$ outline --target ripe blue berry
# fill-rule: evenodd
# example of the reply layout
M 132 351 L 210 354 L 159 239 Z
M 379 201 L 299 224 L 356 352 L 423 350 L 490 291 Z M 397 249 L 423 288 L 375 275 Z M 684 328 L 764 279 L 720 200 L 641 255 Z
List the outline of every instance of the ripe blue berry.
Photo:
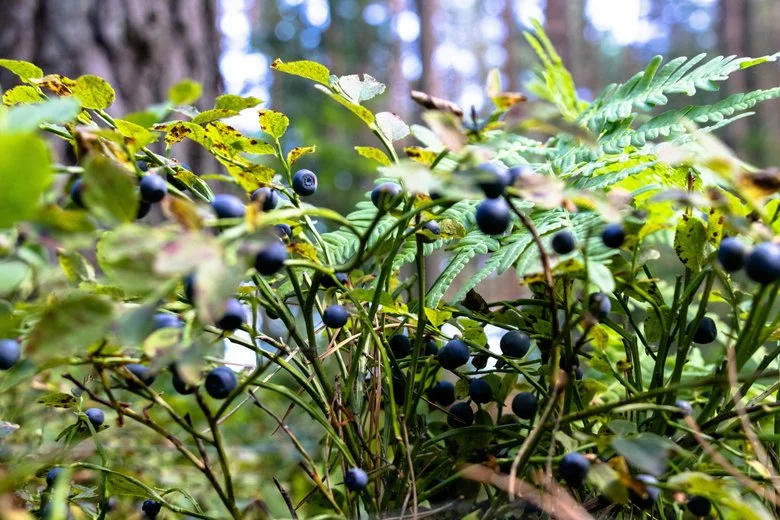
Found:
M 498 235 L 503 233 L 510 227 L 511 219 L 510 210 L 508 204 L 502 199 L 486 199 L 477 206 L 475 215 L 478 228 L 484 233 L 490 235 Z
M 654 485 L 658 483 L 656 478 L 650 475 L 641 474 L 636 476 L 635 480 L 640 482 L 644 489 L 642 493 L 638 493 L 631 488 L 629 488 L 629 496 L 632 502 L 640 509 L 650 509 L 658 500 L 660 496 L 660 489 Z
M 490 199 L 494 199 L 499 197 L 503 194 L 506 187 L 509 183 L 509 176 L 505 166 L 491 162 L 487 162 L 478 166 L 474 173 L 477 184 L 483 191 L 486 197 Z
M 389 344 L 393 354 L 396 359 L 401 359 L 410 355 L 411 351 L 411 343 L 409 337 L 403 334 L 396 334 L 390 338 Z
M 167 313 L 156 313 L 153 318 L 154 326 L 154 330 L 165 328 L 182 328 L 184 324 L 181 319 L 177 316 L 173 314 Z
M 576 452 L 572 452 L 565 455 L 561 460 L 559 466 L 559 472 L 560 476 L 567 484 L 573 488 L 578 488 L 582 486 L 589 469 L 590 463 L 586 457 L 580 453 Z
M 325 309 L 322 316 L 322 320 L 326 327 L 336 329 L 343 327 L 347 323 L 349 316 L 348 310 L 340 305 L 331 305 Z
M 161 176 L 154 174 L 150 174 L 145 176 L 141 179 L 139 184 L 141 199 L 148 203 L 157 203 L 163 200 L 167 193 L 167 183 Z
M 49 488 L 53 487 L 59 477 L 63 473 L 63 469 L 59 467 L 54 467 L 49 470 L 46 475 L 46 483 Z
M 454 428 L 469 426 L 473 424 L 474 418 L 474 414 L 471 405 L 466 402 L 459 402 L 454 404 L 449 408 L 447 421 L 450 426 Z
M 449 341 L 440 349 L 437 355 L 437 359 L 440 365 L 445 369 L 452 370 L 466 364 L 469 358 L 469 351 L 467 345 L 461 340 L 456 338 Z
M 439 348 L 438 344 L 433 338 L 427 338 L 425 345 L 425 356 L 437 355 Z
M 138 364 L 128 364 L 124 367 L 133 374 L 137 378 L 143 382 L 146 386 L 150 386 L 154 382 L 156 375 L 152 372 L 150 368 L 144 365 Z M 128 382 L 132 387 L 136 388 L 139 386 L 133 381 Z
M 576 248 L 576 239 L 570 230 L 563 230 L 558 232 L 553 236 L 551 244 L 554 251 L 561 255 L 569 254 Z
M 386 182 L 378 185 L 371 191 L 371 200 L 375 207 L 381 210 L 386 211 L 396 207 L 401 200 L 400 194 L 402 190 L 398 184 Z
M 185 298 L 190 304 L 194 304 L 195 290 L 195 273 L 190 273 L 185 277 L 183 281 L 184 289 L 184 294 Z
M 215 399 L 224 399 L 238 386 L 238 380 L 236 374 L 229 368 L 225 366 L 221 366 L 212 370 L 206 377 L 204 386 L 208 394 Z
M 488 360 L 488 356 L 484 354 L 478 354 L 472 357 L 471 362 L 474 367 L 480 370 L 486 367 Z
M 245 213 L 245 207 L 239 198 L 233 195 L 225 194 L 217 194 L 211 203 L 212 208 L 219 219 L 240 218 L 244 217 Z
M 336 280 L 342 285 L 346 285 L 348 281 L 348 274 L 340 272 L 333 275 L 329 275 L 327 274 L 323 276 L 321 282 L 321 286 L 326 289 L 331 288 L 338 287 Z
M 302 169 L 295 173 L 292 179 L 292 186 L 294 191 L 300 196 L 304 197 L 313 195 L 316 191 L 318 186 L 318 180 L 316 174 L 310 170 Z
M 288 239 L 292 240 L 293 234 L 291 227 L 285 223 L 281 223 L 274 226 L 274 230 L 277 236 L 283 238 L 287 237 Z
M 714 342 L 717 336 L 717 328 L 715 322 L 710 318 L 705 316 L 701 320 L 693 336 L 693 342 L 699 344 L 708 344 Z
M 362 491 L 368 486 L 368 476 L 366 472 L 360 468 L 351 468 L 344 474 L 344 483 L 346 488 L 352 491 Z
M 20 344 L 16 341 L 12 339 L 2 339 L 0 342 L 0 370 L 7 370 L 9 369 L 18 362 L 21 356 L 21 351 Z
M 97 408 L 90 408 L 85 411 L 85 414 L 94 427 L 97 428 L 101 426 L 104 422 L 105 418 L 104 413 L 101 409 Z
M 721 241 L 717 255 L 720 263 L 727 272 L 734 272 L 740 270 L 744 266 L 746 253 L 746 249 L 744 245 L 739 239 L 732 237 L 726 237 Z
M 601 238 L 605 246 L 615 249 L 620 247 L 624 243 L 625 237 L 625 231 L 622 223 L 612 223 L 605 226 L 602 232 Z
M 143 201 L 139 201 L 138 209 L 137 210 L 136 219 L 142 219 L 148 214 L 151 209 L 151 204 L 147 202 L 142 200 Z
M 514 186 L 520 178 L 532 172 L 529 166 L 525 165 L 521 165 L 519 166 L 515 166 L 511 168 L 507 171 L 508 182 L 508 186 Z
M 589 300 L 589 311 L 596 319 L 602 320 L 607 317 L 611 310 L 611 303 L 609 297 L 601 291 L 590 295 Z
M 535 416 L 538 406 L 538 399 L 532 392 L 520 392 L 513 398 L 511 407 L 514 414 L 522 419 L 531 419 Z
M 225 302 L 225 311 L 221 318 L 219 318 L 215 325 L 222 330 L 234 330 L 239 328 L 244 323 L 245 315 L 245 310 L 242 304 L 238 300 L 230 298 Z
M 441 230 L 440 226 L 436 221 L 430 220 L 423 225 L 422 230 L 429 232 L 429 233 L 435 237 L 431 237 L 425 234 L 421 234 L 422 240 L 425 243 L 432 243 L 436 241 L 441 234 Z
M 261 202 L 261 206 L 264 212 L 268 212 L 276 208 L 279 203 L 279 197 L 275 190 L 269 187 L 261 187 L 253 192 L 251 196 L 251 200 L 257 202 Z
M 83 199 L 84 184 L 82 179 L 78 178 L 72 183 L 70 191 L 70 195 L 73 202 L 79 207 L 84 208 L 85 206 Z
M 142 506 L 142 510 L 147 517 L 151 520 L 155 519 L 161 510 L 161 504 L 151 499 L 148 499 L 143 502 Z
M 675 402 L 675 406 L 680 411 L 675 414 L 675 418 L 680 419 L 688 416 L 692 414 L 693 409 L 690 403 L 684 400 L 679 400 Z
M 747 257 L 745 261 L 745 269 L 748 276 L 754 281 L 764 285 L 772 283 L 780 279 L 780 246 L 771 242 L 765 242 L 757 245 Z
M 266 243 L 258 252 L 255 259 L 255 267 L 258 273 L 265 276 L 273 275 L 283 268 L 284 264 L 288 257 L 287 249 L 285 245 L 276 239 Z
M 512 330 L 503 335 L 500 341 L 500 348 L 503 355 L 507 357 L 516 358 L 521 358 L 526 355 L 530 347 L 530 339 L 528 335 L 518 330 Z
M 172 377 L 172 384 L 176 392 L 182 395 L 186 395 L 191 394 L 196 390 L 197 386 L 189 384 L 182 379 L 179 373 L 178 369 L 174 363 L 171 367 Z
M 455 387 L 450 381 L 439 381 L 434 385 L 432 386 L 428 393 L 429 399 L 433 402 L 444 407 L 451 405 L 455 400 Z
M 472 379 L 469 383 L 469 395 L 473 401 L 479 404 L 489 403 L 493 398 L 493 391 L 489 384 L 484 379 Z
M 689 497 L 686 508 L 695 516 L 698 517 L 704 517 L 708 516 L 711 510 L 711 505 L 710 501 L 706 497 L 699 495 L 694 495 Z

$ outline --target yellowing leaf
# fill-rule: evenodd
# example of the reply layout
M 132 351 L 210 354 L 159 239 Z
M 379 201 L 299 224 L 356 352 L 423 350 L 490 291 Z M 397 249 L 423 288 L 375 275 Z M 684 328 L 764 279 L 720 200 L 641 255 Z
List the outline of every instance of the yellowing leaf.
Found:
M 287 155 L 287 160 L 290 165 L 294 164 L 298 159 L 304 155 L 316 152 L 316 145 L 312 146 L 298 147 L 293 148 Z
M 356 115 L 368 125 L 373 125 L 375 121 L 375 116 L 370 110 L 360 105 L 355 104 L 342 96 L 334 93 L 329 89 L 320 85 L 315 86 L 327 95 L 332 99 L 348 109 Z
M 20 85 L 10 89 L 3 93 L 2 100 L 3 104 L 10 106 L 18 104 L 31 103 L 43 100 L 41 95 L 37 90 L 37 89 L 29 85 Z
M 392 163 L 385 153 L 378 149 L 373 147 L 363 146 L 356 146 L 355 150 L 363 157 L 374 160 L 380 164 L 384 166 L 388 166 Z
M 197 82 L 191 79 L 184 79 L 170 88 L 168 95 L 169 101 L 175 105 L 183 105 L 192 104 L 200 98 L 202 94 L 202 86 Z
M 431 150 L 427 150 L 423 148 L 415 146 L 404 148 L 404 151 L 408 157 L 417 162 L 423 164 L 427 166 L 431 166 L 439 154 Z
M 43 70 L 31 63 L 20 60 L 0 59 L 0 67 L 5 68 L 16 75 L 24 81 L 43 77 Z
M 449 320 L 452 316 L 452 312 L 444 310 L 433 309 L 426 307 L 424 310 L 426 318 L 434 327 L 439 327 Z
M 202 125 L 211 122 L 239 115 L 237 111 L 229 109 L 213 109 L 202 112 L 192 119 L 193 123 Z
M 94 268 L 81 254 L 74 250 L 72 251 L 58 250 L 57 255 L 60 265 L 68 280 L 73 286 L 83 281 L 90 280 L 94 280 Z
M 85 75 L 78 78 L 70 88 L 73 96 L 79 100 L 84 108 L 100 110 L 109 107 L 114 101 L 116 96 L 113 88 L 102 78 L 92 75 Z
M 260 112 L 260 126 L 262 130 L 277 139 L 281 138 L 286 131 L 289 125 L 289 120 L 287 116 L 279 112 L 271 110 L 264 110 Z
M 135 178 L 124 168 L 106 156 L 99 155 L 90 157 L 85 164 L 83 197 L 86 207 L 102 221 L 111 224 L 131 222 L 136 218 L 138 206 L 138 197 Z
M 272 62 L 271 68 L 288 74 L 295 75 L 306 78 L 325 85 L 329 84 L 330 71 L 325 66 L 315 62 L 303 60 L 286 63 L 282 62 L 282 60 L 277 58 Z
M 232 94 L 226 94 L 217 97 L 215 101 L 215 109 L 233 110 L 239 112 L 247 108 L 255 107 L 263 102 L 261 99 L 250 96 L 244 97 Z
M 701 220 L 695 217 L 687 215 L 683 215 L 680 219 L 677 226 L 674 241 L 674 248 L 677 255 L 685 266 L 689 269 L 695 272 L 700 270 L 704 254 L 704 246 L 707 239 L 707 235 L 705 227 Z
M 156 141 L 158 137 L 155 133 L 139 125 L 120 119 L 116 119 L 115 123 L 117 127 L 117 132 L 125 138 L 125 144 L 133 151 L 138 150 Z

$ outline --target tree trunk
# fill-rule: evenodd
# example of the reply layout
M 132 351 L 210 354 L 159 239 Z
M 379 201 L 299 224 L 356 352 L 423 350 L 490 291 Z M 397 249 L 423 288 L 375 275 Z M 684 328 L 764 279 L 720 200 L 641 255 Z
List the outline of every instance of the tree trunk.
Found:
M 546 0 L 545 19 L 546 31 L 550 40 L 563 60 L 564 64 L 570 65 L 569 41 L 567 34 L 568 25 L 567 14 L 567 0 Z
M 740 57 L 747 56 L 749 48 L 749 33 L 746 27 L 749 0 L 719 0 L 719 22 L 722 39 L 721 51 L 726 55 L 736 55 Z M 725 141 L 731 146 L 738 148 L 745 140 L 748 129 L 748 123 L 744 118 L 728 125 L 724 130 Z M 727 83 L 729 94 L 748 91 L 749 87 L 748 81 L 749 75 L 744 73 L 731 75 Z
M 117 92 L 116 100 L 108 113 L 119 114 L 141 109 L 166 100 L 168 89 L 177 82 L 188 77 L 203 84 L 203 108 L 210 107 L 222 87 L 218 66 L 220 36 L 216 24 L 217 11 L 216 0 L 181 0 L 161 1 L 139 0 L 3 0 L 0 4 L 0 19 L 4 22 L 0 37 L 0 57 L 32 61 L 48 73 L 56 73 L 71 77 L 89 73 L 99 75 L 111 83 Z M 197 170 L 205 154 L 191 151 L 183 159 Z M 10 76 L 4 75 L 0 77 L 4 85 L 9 85 Z

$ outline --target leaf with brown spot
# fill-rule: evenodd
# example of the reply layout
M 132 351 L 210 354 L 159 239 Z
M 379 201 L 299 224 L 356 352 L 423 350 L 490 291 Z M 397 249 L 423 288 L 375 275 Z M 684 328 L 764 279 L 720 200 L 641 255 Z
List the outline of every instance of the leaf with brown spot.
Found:
M 762 199 L 774 195 L 780 191 L 780 169 L 776 168 L 767 168 L 769 169 L 743 174 L 738 179 L 738 184 L 746 191 L 749 196 L 759 199 Z
M 59 392 L 53 392 L 44 395 L 35 402 L 51 408 L 60 408 L 67 409 L 75 407 L 78 403 L 78 399 L 70 394 Z
M 314 146 L 296 147 L 294 148 L 288 153 L 287 158 L 289 165 L 292 165 L 299 159 L 304 155 L 316 152 L 316 145 L 312 145 Z
M 211 109 L 200 113 L 192 119 L 192 123 L 203 125 L 215 121 L 235 116 L 239 114 L 237 111 L 228 109 Z
M 356 146 L 355 149 L 360 156 L 373 160 L 384 166 L 388 166 L 392 163 L 385 153 L 378 149 L 374 147 L 362 146 Z
M 285 133 L 289 125 L 289 118 L 285 115 L 283 113 L 271 110 L 264 110 L 259 112 L 260 126 L 262 130 L 276 139 L 281 138 Z
M 20 104 L 34 103 L 42 100 L 43 98 L 36 88 L 29 85 L 20 85 L 10 89 L 3 93 L 2 100 L 3 104 L 9 106 Z
M 327 86 L 329 83 L 330 72 L 327 67 L 316 62 L 304 60 L 285 63 L 280 59 L 276 58 L 271 65 L 271 68 L 288 74 L 295 75 L 309 79 Z
M 674 243 L 674 248 L 677 255 L 685 266 L 693 272 L 697 272 L 701 269 L 701 265 L 704 255 L 704 249 L 707 239 L 707 233 L 704 223 L 698 218 L 684 214 L 678 222 L 675 234 Z
M 200 230 L 203 226 L 202 220 L 195 205 L 191 202 L 181 198 L 172 196 L 169 196 L 164 198 L 161 204 L 162 210 L 166 217 L 176 222 L 187 230 Z
M 317 249 L 311 244 L 304 242 L 295 242 L 289 246 L 289 250 L 295 255 L 308 259 L 314 262 L 318 262 L 317 253 Z
M 72 95 L 72 88 L 76 82 L 69 78 L 56 74 L 50 74 L 38 79 L 33 80 L 40 88 L 49 90 L 57 95 L 64 96 L 68 96 Z
M 431 150 L 427 150 L 423 148 L 415 146 L 404 148 L 404 151 L 408 157 L 417 162 L 423 164 L 427 166 L 431 166 L 439 154 Z

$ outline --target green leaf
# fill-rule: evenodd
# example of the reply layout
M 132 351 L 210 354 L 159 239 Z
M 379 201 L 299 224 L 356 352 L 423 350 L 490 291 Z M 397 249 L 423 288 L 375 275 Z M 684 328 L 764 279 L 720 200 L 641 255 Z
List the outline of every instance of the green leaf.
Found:
M 446 322 L 452 317 L 452 312 L 444 310 L 433 309 L 426 307 L 424 310 L 426 318 L 429 323 L 435 327 L 439 327 Z
M 261 129 L 268 134 L 277 139 L 281 138 L 285 133 L 289 125 L 289 120 L 287 116 L 279 112 L 271 110 L 264 110 L 259 113 Z
M 376 114 L 376 122 L 377 126 L 383 135 L 393 142 L 404 138 L 408 136 L 410 132 L 408 125 L 397 115 L 389 112 L 383 112 Z
M 588 482 L 598 489 L 601 493 L 612 502 L 620 504 L 625 504 L 628 500 L 628 490 L 621 480 L 620 476 L 609 464 L 603 463 L 591 465 L 587 475 Z
M 189 105 L 195 103 L 202 95 L 202 85 L 192 79 L 187 78 L 177 83 L 170 88 L 168 94 L 168 98 L 171 103 L 175 105 Z
M 115 119 L 114 121 L 117 127 L 117 132 L 121 134 L 125 139 L 125 143 L 134 151 L 138 150 L 158 140 L 158 134 L 132 122 L 120 119 Z
M 16 75 L 24 81 L 31 79 L 43 78 L 43 70 L 31 63 L 22 60 L 0 59 L 0 66 L 8 70 Z
M 310 79 L 323 85 L 329 85 L 330 72 L 327 67 L 316 62 L 303 60 L 286 63 L 281 61 L 283 60 L 276 58 L 272 64 L 271 68 L 285 73 Z
M 47 407 L 56 408 L 62 408 L 67 409 L 75 407 L 78 403 L 78 399 L 71 394 L 59 392 L 52 392 L 45 395 L 37 400 L 36 403 Z
M 192 119 L 192 123 L 198 124 L 202 125 L 211 122 L 235 116 L 239 114 L 239 112 L 231 109 L 213 109 L 202 112 Z
M 49 357 L 67 355 L 77 349 L 85 349 L 103 338 L 113 318 L 113 305 L 107 298 L 80 291 L 72 291 L 60 297 L 53 298 L 43 310 L 27 336 L 25 351 L 28 356 Z
M 5 261 L 0 261 L 0 296 L 8 296 L 21 285 L 30 273 L 30 268 L 25 262 L 14 260 L 9 260 Z
M 79 100 L 84 108 L 100 110 L 107 108 L 114 102 L 116 95 L 114 90 L 109 83 L 102 78 L 92 75 L 84 75 L 75 80 L 75 84 L 71 87 L 72 95 Z
M 172 238 L 171 230 L 164 230 L 157 227 L 151 228 L 135 225 L 126 225 L 103 234 L 97 244 L 97 258 L 100 267 L 111 282 L 125 291 L 136 294 L 145 294 L 156 290 L 169 278 L 154 271 L 154 264 L 157 256 L 162 249 Z
M 72 98 L 53 98 L 40 103 L 20 105 L 14 106 L 9 110 L 5 119 L 0 118 L 0 131 L 17 132 L 26 132 L 37 130 L 42 123 L 63 124 L 72 121 L 79 114 L 81 107 L 78 101 Z
M 374 147 L 364 146 L 356 146 L 355 149 L 360 156 L 373 160 L 384 166 L 388 166 L 392 163 L 384 152 Z
M 589 282 L 595 286 L 600 291 L 606 294 L 610 294 L 615 288 L 615 282 L 611 272 L 608 267 L 604 263 L 592 261 L 588 263 L 587 267 L 588 271 Z
M 72 250 L 68 251 L 60 249 L 57 252 L 58 261 L 69 282 L 73 285 L 77 285 L 81 282 L 94 279 L 95 274 L 92 266 L 86 258 L 76 251 Z
M 687 215 L 683 215 L 678 222 L 675 234 L 674 243 L 674 248 L 678 257 L 686 267 L 694 272 L 698 272 L 700 270 L 704 255 L 704 247 L 707 241 L 706 227 L 702 221 L 696 217 Z
M 671 442 L 653 433 L 644 433 L 630 439 L 624 438 L 615 438 L 612 442 L 612 447 L 627 460 L 629 464 L 640 471 L 654 476 L 659 477 L 663 474 L 666 468 L 666 461 Z
M 97 156 L 90 156 L 85 164 L 83 197 L 86 205 L 100 220 L 110 224 L 115 224 L 131 222 L 136 219 L 138 208 L 138 197 L 135 180 L 130 172 L 106 156 L 99 155 Z
M 0 184 L 3 188 L 0 192 L 0 228 L 7 228 L 18 222 L 29 218 L 35 215 L 43 192 L 50 185 L 53 174 L 48 146 L 41 138 L 33 134 L 9 134 L 0 136 Z
M 215 101 L 215 109 L 230 110 L 238 112 L 247 108 L 255 107 L 263 102 L 261 99 L 250 96 L 244 97 L 232 94 L 226 94 L 217 97 Z
M 36 88 L 29 85 L 20 85 L 10 89 L 3 93 L 2 99 L 2 103 L 9 106 L 19 104 L 34 103 L 42 100 L 43 98 Z

